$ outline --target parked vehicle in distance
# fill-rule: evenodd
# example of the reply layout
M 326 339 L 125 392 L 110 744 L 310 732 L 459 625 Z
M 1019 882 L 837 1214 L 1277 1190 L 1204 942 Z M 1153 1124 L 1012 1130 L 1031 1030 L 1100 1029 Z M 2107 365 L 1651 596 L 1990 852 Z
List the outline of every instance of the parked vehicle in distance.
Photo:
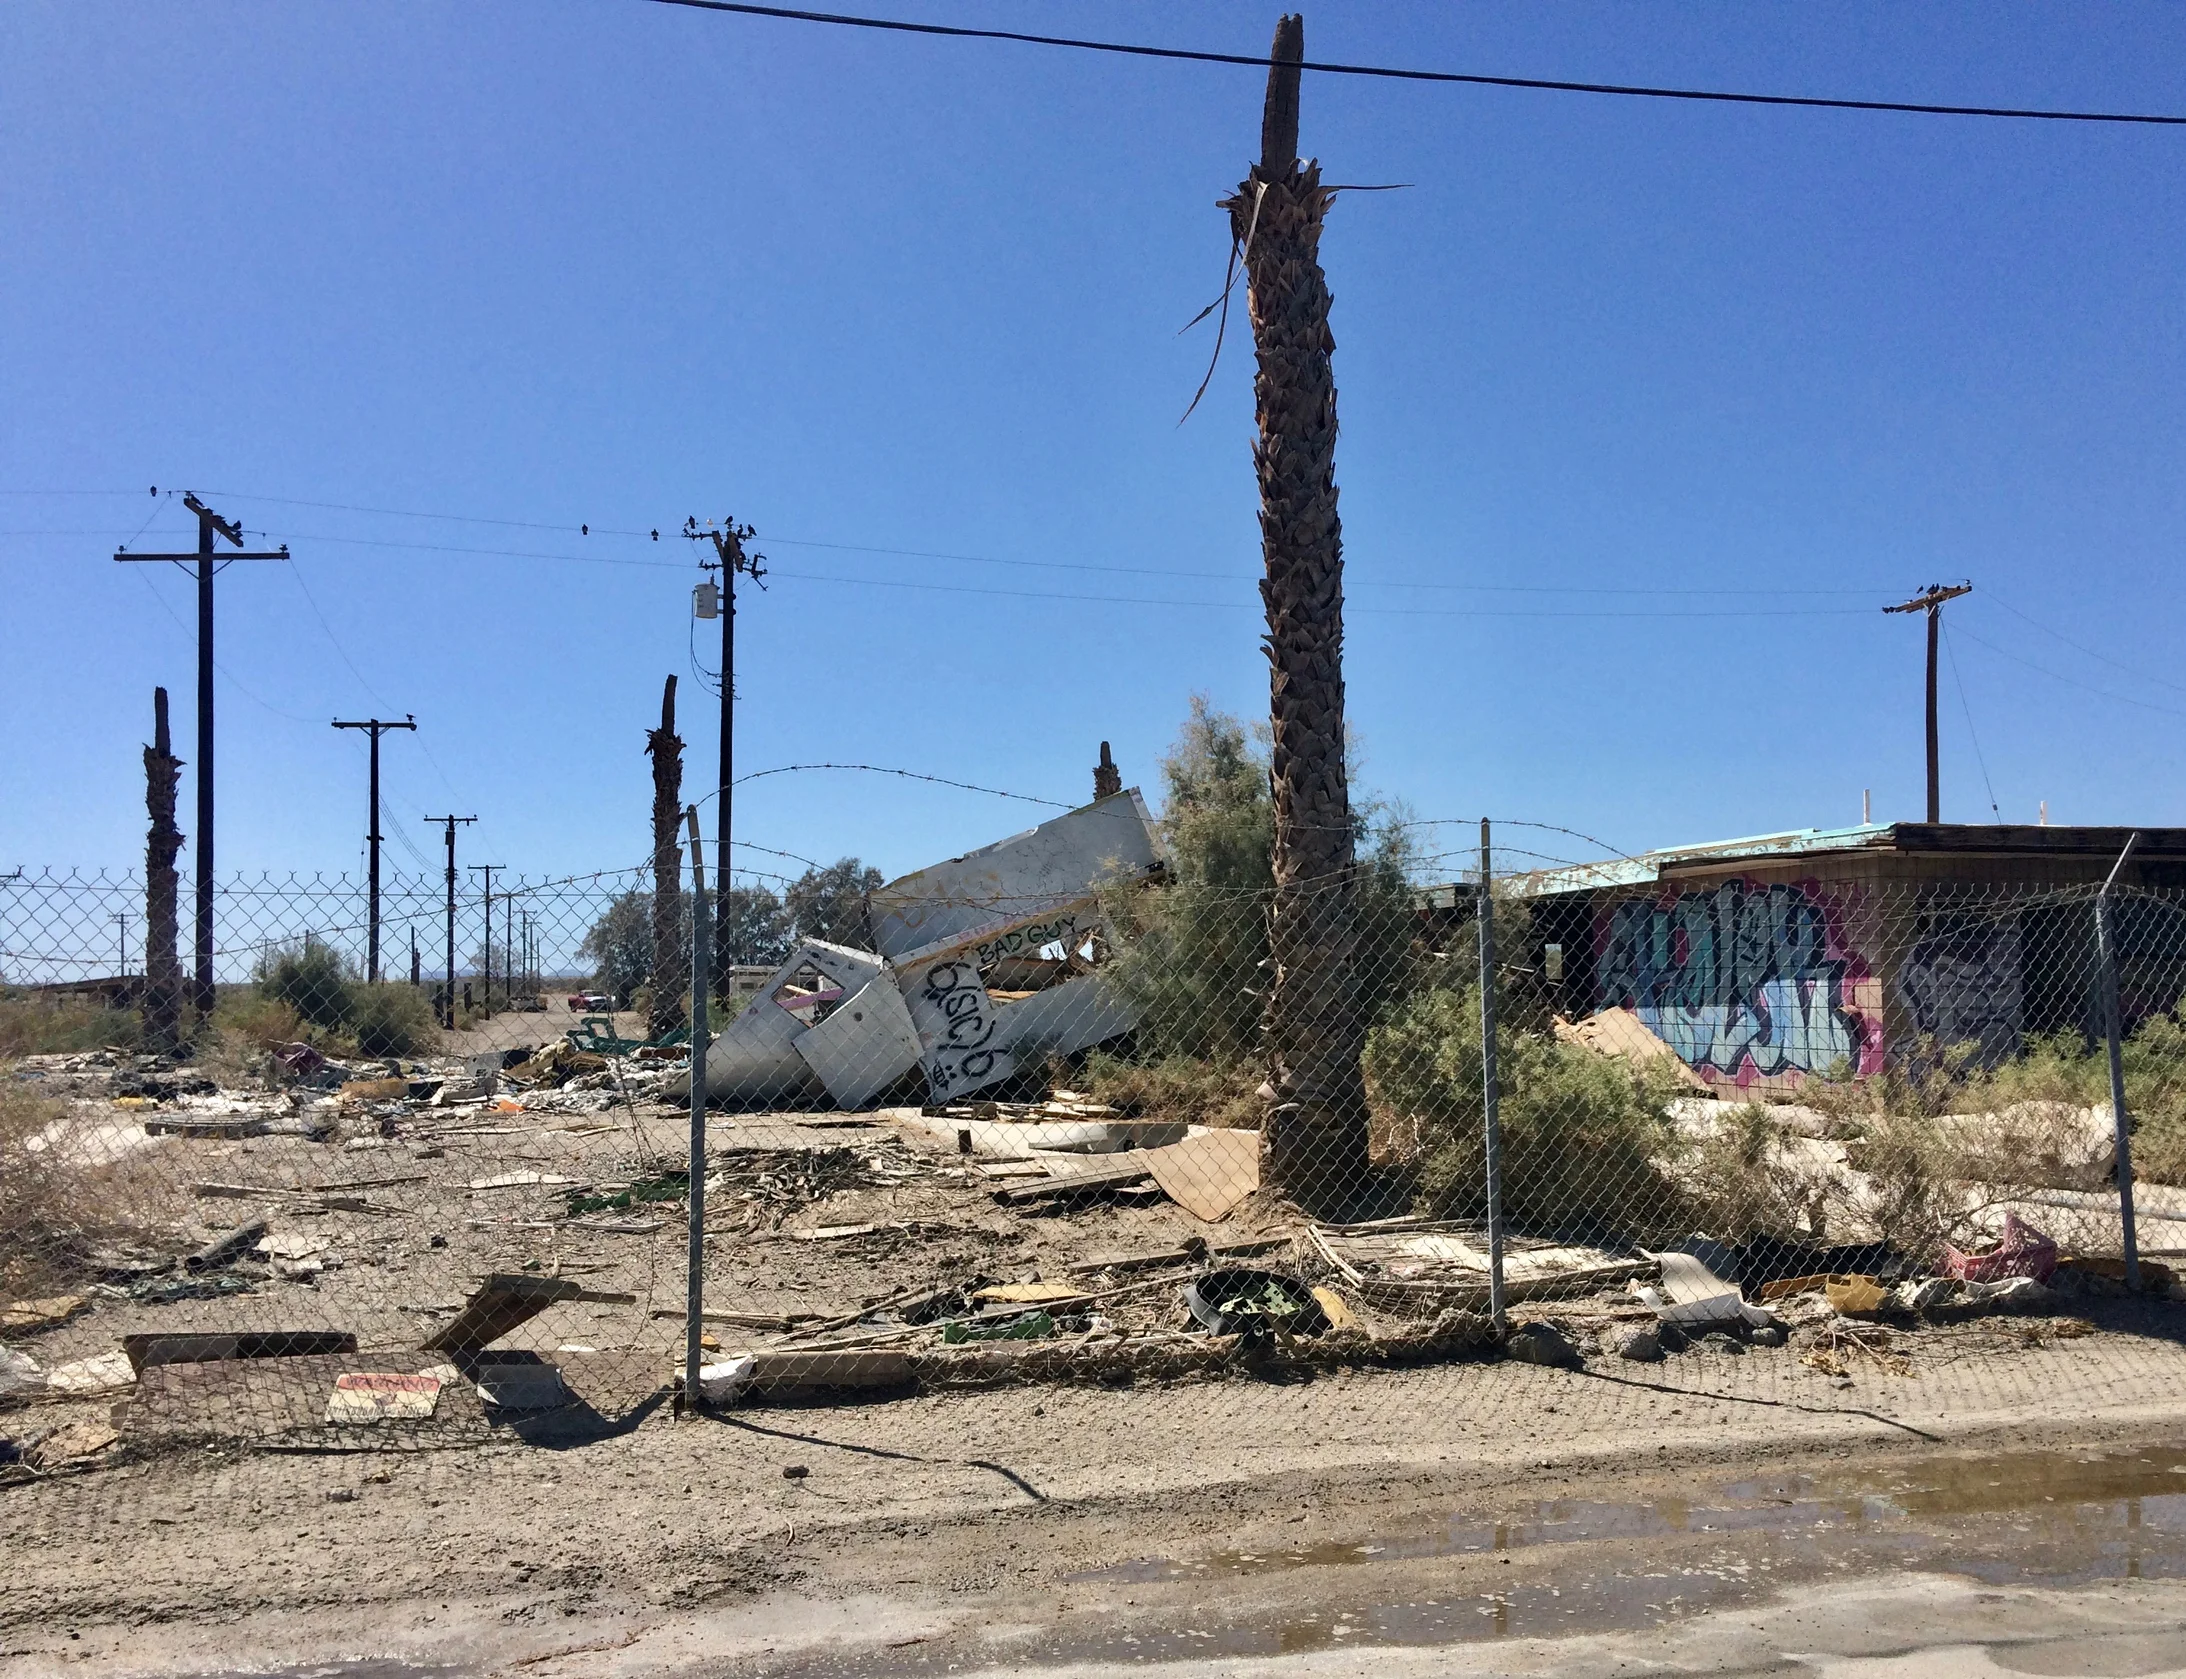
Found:
M 615 1002 L 609 995 L 593 992 L 572 993 L 567 999 L 568 1007 L 573 1013 L 600 1012 L 612 1012 Z

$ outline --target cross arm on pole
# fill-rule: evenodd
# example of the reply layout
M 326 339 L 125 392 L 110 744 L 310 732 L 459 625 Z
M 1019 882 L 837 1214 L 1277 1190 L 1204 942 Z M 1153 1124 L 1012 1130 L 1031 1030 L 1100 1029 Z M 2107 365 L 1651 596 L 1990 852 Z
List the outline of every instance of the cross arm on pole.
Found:
M 1954 586 L 1932 586 L 1914 598 L 1903 603 L 1882 608 L 1886 614 L 1898 614 L 1932 610 L 1947 601 L 1972 593 L 1972 586 L 1969 582 Z
M 205 561 L 207 556 L 199 552 L 179 553 L 133 553 L 118 549 L 112 558 L 118 563 L 173 563 L 187 567 L 193 567 Z M 212 568 L 215 572 L 236 561 L 286 561 L 292 558 L 286 544 L 274 551 L 243 551 L 220 556 Z

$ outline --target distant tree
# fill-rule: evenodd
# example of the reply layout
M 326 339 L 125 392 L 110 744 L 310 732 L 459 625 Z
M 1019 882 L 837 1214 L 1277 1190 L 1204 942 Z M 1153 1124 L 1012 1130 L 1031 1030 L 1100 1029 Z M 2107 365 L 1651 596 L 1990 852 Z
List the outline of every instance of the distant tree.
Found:
M 580 960 L 593 963 L 593 986 L 612 997 L 618 1006 L 627 1007 L 633 994 L 651 978 L 654 960 L 652 926 L 653 893 L 634 889 L 616 897 L 590 929 L 577 949 Z M 688 897 L 679 893 L 678 924 L 688 926 Z M 681 952 L 686 972 L 688 965 L 687 934 Z
M 866 896 L 884 884 L 883 874 L 854 857 L 843 857 L 830 867 L 810 869 L 787 887 L 782 903 L 789 930 L 794 937 L 809 937 L 870 951 L 873 942 Z
M 590 929 L 576 952 L 581 960 L 593 964 L 593 985 L 625 1007 L 638 988 L 648 983 L 653 971 L 653 893 L 634 889 L 615 898 Z M 782 902 L 766 887 L 733 887 L 729 917 L 735 948 L 727 954 L 715 953 L 715 964 L 778 965 L 787 955 L 792 941 Z M 690 901 L 687 893 L 679 893 L 675 910 L 681 932 L 676 955 L 688 986 Z
M 758 886 L 734 886 L 720 906 L 717 937 L 724 939 L 727 949 L 715 951 L 715 961 L 722 965 L 776 966 L 785 960 L 794 941 L 782 900 L 769 889 Z

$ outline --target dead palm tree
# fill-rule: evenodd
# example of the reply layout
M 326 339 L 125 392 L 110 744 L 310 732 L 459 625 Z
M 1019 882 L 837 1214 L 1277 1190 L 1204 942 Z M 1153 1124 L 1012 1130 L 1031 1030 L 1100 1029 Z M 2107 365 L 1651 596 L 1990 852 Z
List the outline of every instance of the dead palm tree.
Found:
M 661 1037 L 684 1026 L 683 997 L 688 977 L 685 973 L 680 878 L 682 852 L 677 840 L 681 806 L 680 794 L 683 741 L 676 735 L 674 708 L 676 678 L 670 674 L 665 680 L 660 728 L 648 732 L 646 751 L 653 761 L 654 796 L 652 814 L 654 888 L 651 906 L 651 955 L 649 1036 Z
M 1337 429 L 1329 292 L 1318 259 L 1319 238 L 1332 193 L 1321 184 L 1319 165 L 1296 157 L 1303 18 L 1285 14 L 1276 28 L 1264 111 L 1261 158 L 1226 207 L 1243 257 L 1256 351 L 1256 447 L 1271 689 L 1274 890 L 1270 914 L 1271 973 L 1265 1015 L 1272 1100 L 1263 1136 L 1263 1176 L 1310 1210 L 1335 1209 L 1366 1187 L 1366 1107 L 1361 1065 L 1365 1029 L 1355 979 L 1354 837 L 1345 766 L 1341 537 L 1333 465 Z
M 172 754 L 166 689 L 155 688 L 155 743 L 144 750 L 149 825 L 147 843 L 144 1027 L 147 1046 L 157 1051 L 171 1051 L 179 1044 L 182 973 L 177 948 L 179 885 L 176 859 L 185 838 L 175 823 L 181 761 Z

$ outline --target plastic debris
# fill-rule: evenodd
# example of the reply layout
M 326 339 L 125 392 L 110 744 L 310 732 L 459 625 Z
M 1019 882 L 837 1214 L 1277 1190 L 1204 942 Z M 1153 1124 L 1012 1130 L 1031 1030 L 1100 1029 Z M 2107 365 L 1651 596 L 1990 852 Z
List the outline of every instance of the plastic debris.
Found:
M 2057 1267 L 2059 1251 L 2055 1240 L 2010 1212 L 2003 1214 L 2001 1236 L 1995 1248 L 1979 1254 L 1970 1254 L 1946 1245 L 1943 1268 L 1945 1275 L 1971 1282 L 1992 1282 L 2008 1277 L 2026 1277 L 2046 1284 Z

